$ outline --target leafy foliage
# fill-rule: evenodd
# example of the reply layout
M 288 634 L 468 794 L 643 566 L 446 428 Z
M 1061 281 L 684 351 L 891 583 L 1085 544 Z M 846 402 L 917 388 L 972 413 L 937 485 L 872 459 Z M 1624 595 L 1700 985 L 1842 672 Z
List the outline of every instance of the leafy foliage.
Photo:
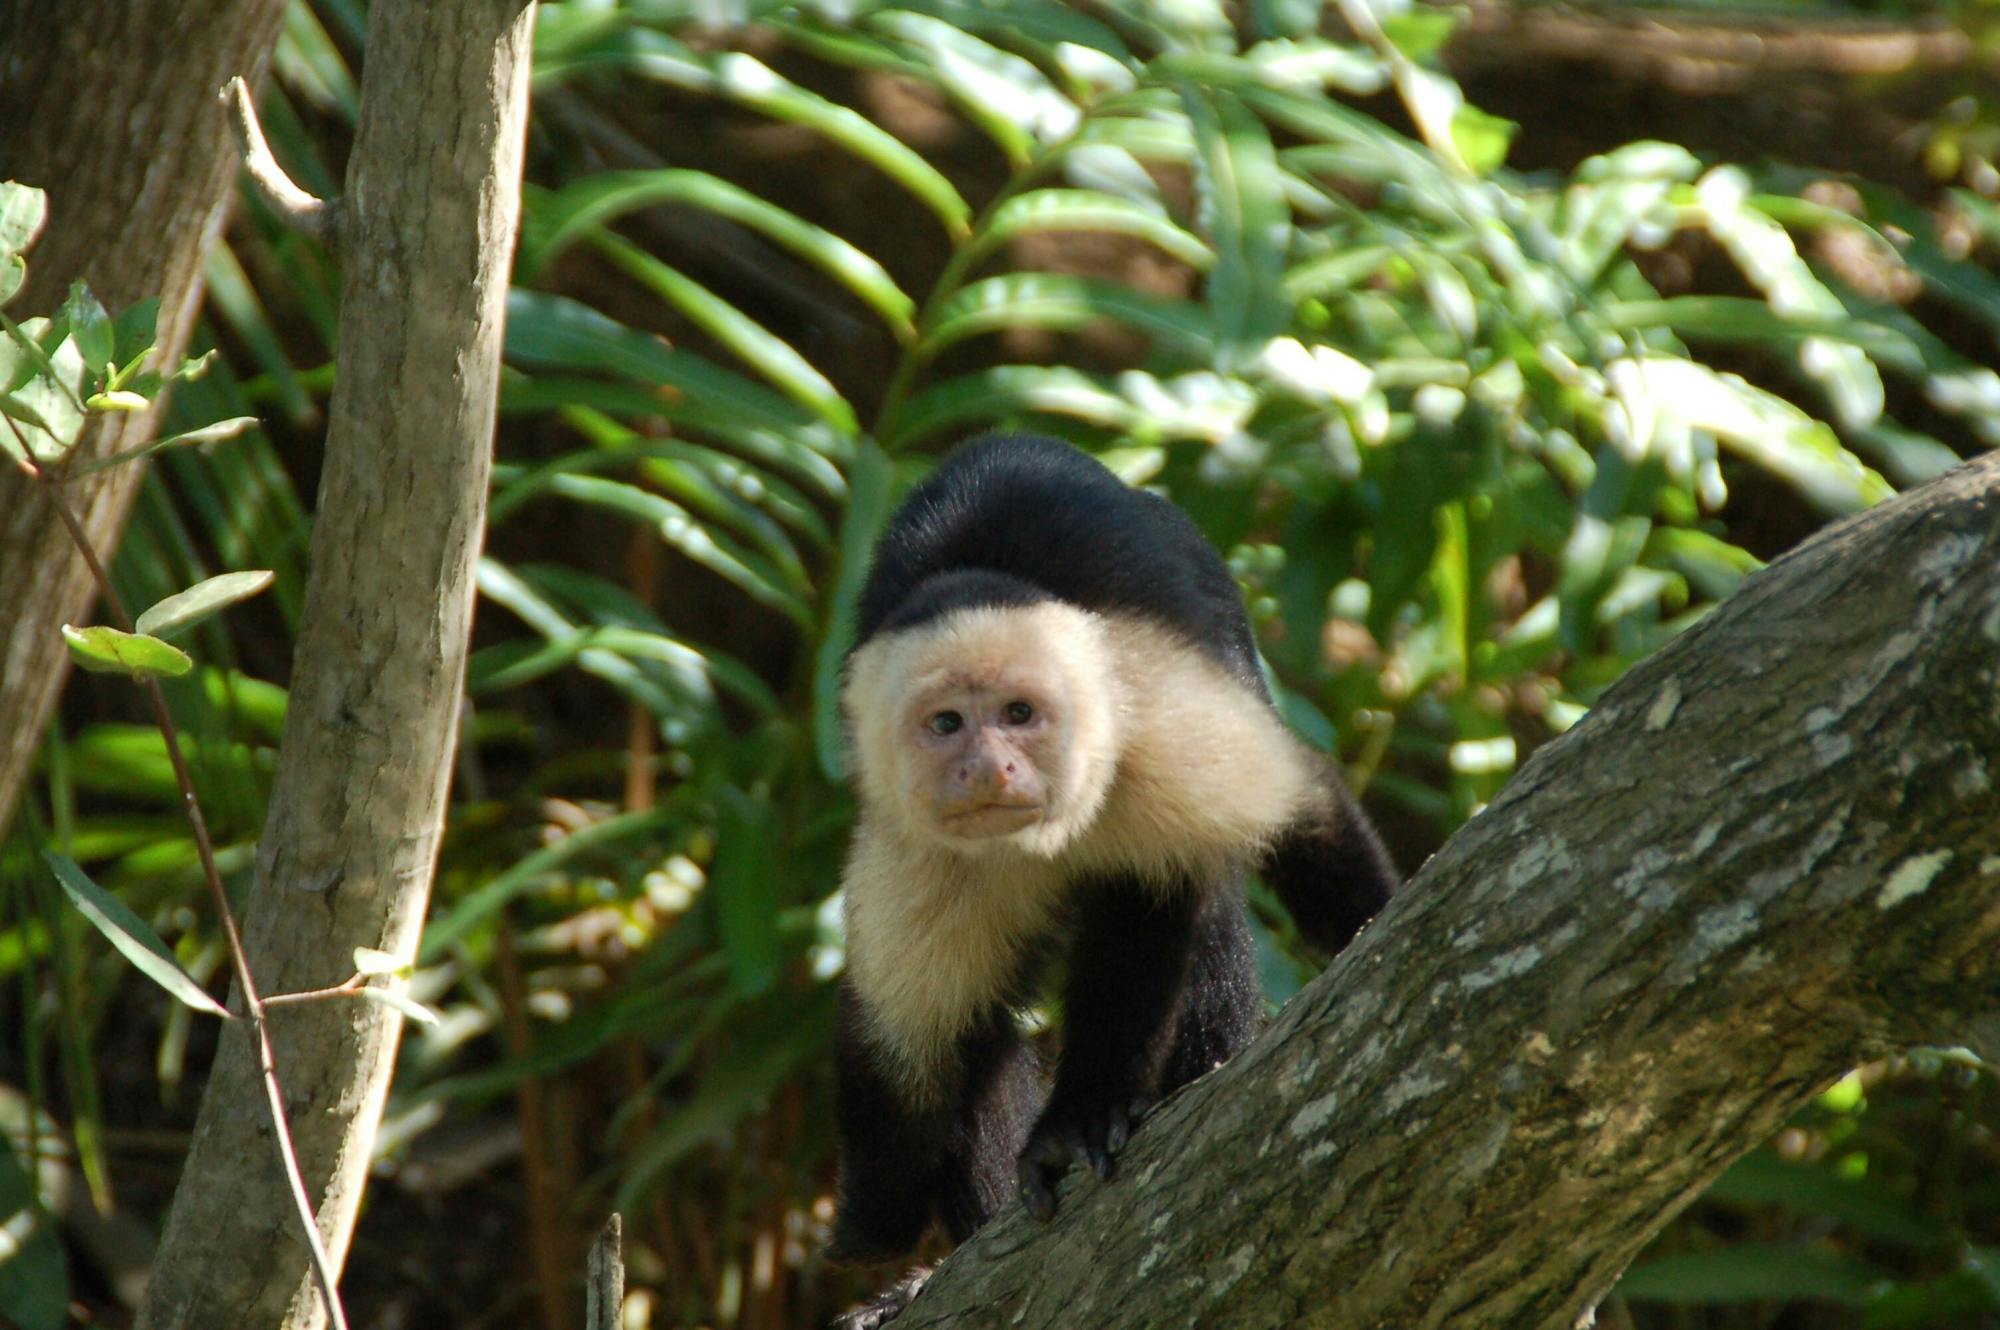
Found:
M 809 1258 L 828 1172 L 823 1047 L 841 952 L 834 887 L 848 816 L 836 691 L 868 549 L 896 496 L 949 441 L 986 426 L 1023 425 L 1067 436 L 1193 513 L 1243 583 L 1286 719 L 1341 760 L 1409 864 L 1483 805 L 1534 746 L 1571 725 L 1614 677 L 1734 590 L 1759 564 L 1758 515 L 1778 510 L 1792 528 L 1859 509 L 2000 437 L 2000 378 L 1895 302 L 1845 284 L 1812 256 L 1836 241 L 1930 299 L 2000 328 L 2000 286 L 1908 201 L 1872 187 L 1833 207 L 1798 173 L 1704 161 L 1670 142 L 1637 142 L 1544 178 L 1505 168 L 1511 127 L 1473 108 L 1435 64 L 1451 15 L 1390 4 L 1070 4 L 1025 0 L 710 5 L 545 2 L 537 27 L 537 129 L 506 340 L 509 363 L 457 797 L 414 990 L 446 1018 L 409 1034 L 386 1137 L 402 1155 L 438 1120 L 475 1121 L 498 1097 L 617 1084 L 614 1104 L 586 1103 L 610 1145 L 567 1176 L 568 1222 L 617 1204 L 642 1220 L 664 1321 L 764 1323 L 842 1294 Z M 207 335 L 228 353 L 175 391 L 178 441 L 203 441 L 202 421 L 266 420 L 225 447 L 162 453 L 114 576 L 199 663 L 171 693 L 231 871 L 247 872 L 277 731 L 308 532 L 299 487 L 331 370 L 334 265 L 251 204 L 211 263 Z M 1790 1230 L 1716 1254 L 1692 1231 L 1628 1288 L 1634 1304 L 1828 1294 L 1884 1325 L 1925 1325 L 1923 1305 L 1974 1306 L 1992 1265 L 1991 1206 L 1948 1213 L 1858 1187 L 1838 1149 L 1734 1170 L 1715 1204 L 1777 1206 L 1862 1236 L 1800 1259 Z M 158 739 L 101 705 L 46 751 L 47 796 L 26 820 L 114 889 L 201 980 L 219 953 L 184 907 L 194 864 Z M 37 457 L 139 380 L 126 327 L 81 297 L 4 344 L 3 401 Z M 293 8 L 262 117 L 278 154 L 307 186 L 330 193 L 364 23 L 351 0 Z M 59 967 L 67 1047 L 87 1046 L 107 1018 L 40 897 L 20 896 L 0 945 L 12 968 Z M 193 620 L 237 585 L 210 577 L 252 561 L 273 571 L 251 629 Z M 1696 248 L 1730 273 L 1700 290 L 1666 284 L 1667 258 Z M 1264 970 L 1276 1000 L 1302 980 L 1273 914 Z M 186 1017 L 169 1016 L 159 1058 L 176 1080 Z M 0 200 L 0 239 L 32 226 Z

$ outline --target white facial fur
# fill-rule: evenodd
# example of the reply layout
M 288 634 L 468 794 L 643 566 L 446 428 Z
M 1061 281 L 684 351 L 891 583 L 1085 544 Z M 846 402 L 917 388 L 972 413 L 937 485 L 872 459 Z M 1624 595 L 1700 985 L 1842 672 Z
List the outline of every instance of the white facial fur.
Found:
M 845 874 L 849 969 L 865 1000 L 876 1040 L 903 1070 L 907 1090 L 922 1097 L 946 1091 L 926 1079 L 950 1062 L 943 1052 L 982 1010 L 1006 997 L 1034 943 L 1057 927 L 1067 887 L 1084 874 L 1133 874 L 1165 891 L 1207 886 L 1244 864 L 1321 794 L 1313 764 L 1264 699 L 1176 635 L 1142 618 L 1101 616 L 1056 601 L 1023 608 L 967 610 L 869 642 L 851 660 L 844 698 L 854 744 L 862 817 Z M 991 707 L 1021 692 L 1037 697 L 1054 711 L 1031 748 L 1041 783 L 1039 818 L 1026 826 L 981 836 L 955 835 L 935 816 L 939 763 L 923 754 L 923 726 L 942 700 Z
M 1123 689 L 1105 643 L 1103 619 L 1058 601 L 1022 608 L 964 610 L 918 628 L 885 635 L 860 650 L 851 664 L 845 701 L 856 746 L 862 799 L 881 820 L 964 853 L 981 853 L 1001 841 L 1043 856 L 1056 855 L 1097 816 L 1116 771 Z M 994 804 L 1034 804 L 1039 815 L 965 820 L 954 815 L 977 798 L 957 788 L 956 777 L 969 766 L 967 746 L 976 734 L 990 757 L 1018 757 L 1020 784 L 992 795 Z M 1034 720 L 1016 730 L 999 721 L 1004 709 L 1016 700 L 1030 703 Z M 933 734 L 930 722 L 944 710 L 961 717 L 966 729 L 949 737 Z

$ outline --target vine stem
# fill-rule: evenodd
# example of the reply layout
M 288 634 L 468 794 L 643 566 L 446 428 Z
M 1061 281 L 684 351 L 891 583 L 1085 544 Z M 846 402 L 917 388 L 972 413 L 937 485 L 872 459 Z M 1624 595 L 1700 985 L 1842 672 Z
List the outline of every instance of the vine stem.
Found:
M 314 1278 L 327 1308 L 332 1330 L 347 1330 L 347 1322 L 337 1291 L 337 1279 L 296 1154 L 267 1025 L 267 1002 L 259 995 L 236 920 L 223 885 L 206 822 L 164 693 L 154 677 L 134 676 L 146 693 L 172 767 L 208 887 L 217 911 L 248 1026 L 280 1158 L 303 1229 Z M 122 630 L 132 632 L 135 625 L 82 525 L 63 493 L 61 477 L 51 473 L 35 461 L 16 422 L 7 420 L 22 448 L 18 461 L 49 499 Z

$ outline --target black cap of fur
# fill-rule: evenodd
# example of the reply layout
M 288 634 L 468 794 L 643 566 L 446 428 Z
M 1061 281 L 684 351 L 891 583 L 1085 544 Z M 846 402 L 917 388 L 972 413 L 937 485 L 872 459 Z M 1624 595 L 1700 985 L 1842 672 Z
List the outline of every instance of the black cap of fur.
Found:
M 971 604 L 1024 605 L 1052 597 L 1097 613 L 1136 614 L 1167 626 L 1261 692 L 1255 649 L 1237 586 L 1193 522 L 1163 498 L 1128 487 L 1093 457 L 1061 441 L 1033 435 L 992 434 L 975 439 L 954 450 L 902 503 L 884 530 L 858 606 L 858 642 Z

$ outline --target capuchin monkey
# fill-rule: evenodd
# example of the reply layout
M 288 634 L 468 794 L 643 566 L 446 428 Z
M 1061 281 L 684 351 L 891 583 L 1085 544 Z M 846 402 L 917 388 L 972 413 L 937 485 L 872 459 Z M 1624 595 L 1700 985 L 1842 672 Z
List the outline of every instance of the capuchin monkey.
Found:
M 1054 1214 L 1054 1181 L 1076 1161 L 1106 1179 L 1137 1118 L 1151 1103 L 1229 1059 L 1259 1030 L 1264 1015 L 1243 891 L 1246 870 L 1263 874 L 1313 945 L 1337 953 L 1387 899 L 1397 878 L 1380 839 L 1330 764 L 1287 732 L 1266 694 L 1240 593 L 1224 565 L 1184 514 L 1157 496 L 1128 488 L 1088 454 L 1046 437 L 994 434 L 950 455 L 889 520 L 864 587 L 843 692 L 861 812 L 844 877 L 848 953 L 837 1044 L 837 1102 L 842 1161 L 830 1258 L 869 1263 L 906 1254 L 934 1220 L 962 1242 L 1012 1193 L 1042 1220 Z M 1064 961 L 1061 1050 L 1051 1086 L 1015 1023 L 1052 960 Z

